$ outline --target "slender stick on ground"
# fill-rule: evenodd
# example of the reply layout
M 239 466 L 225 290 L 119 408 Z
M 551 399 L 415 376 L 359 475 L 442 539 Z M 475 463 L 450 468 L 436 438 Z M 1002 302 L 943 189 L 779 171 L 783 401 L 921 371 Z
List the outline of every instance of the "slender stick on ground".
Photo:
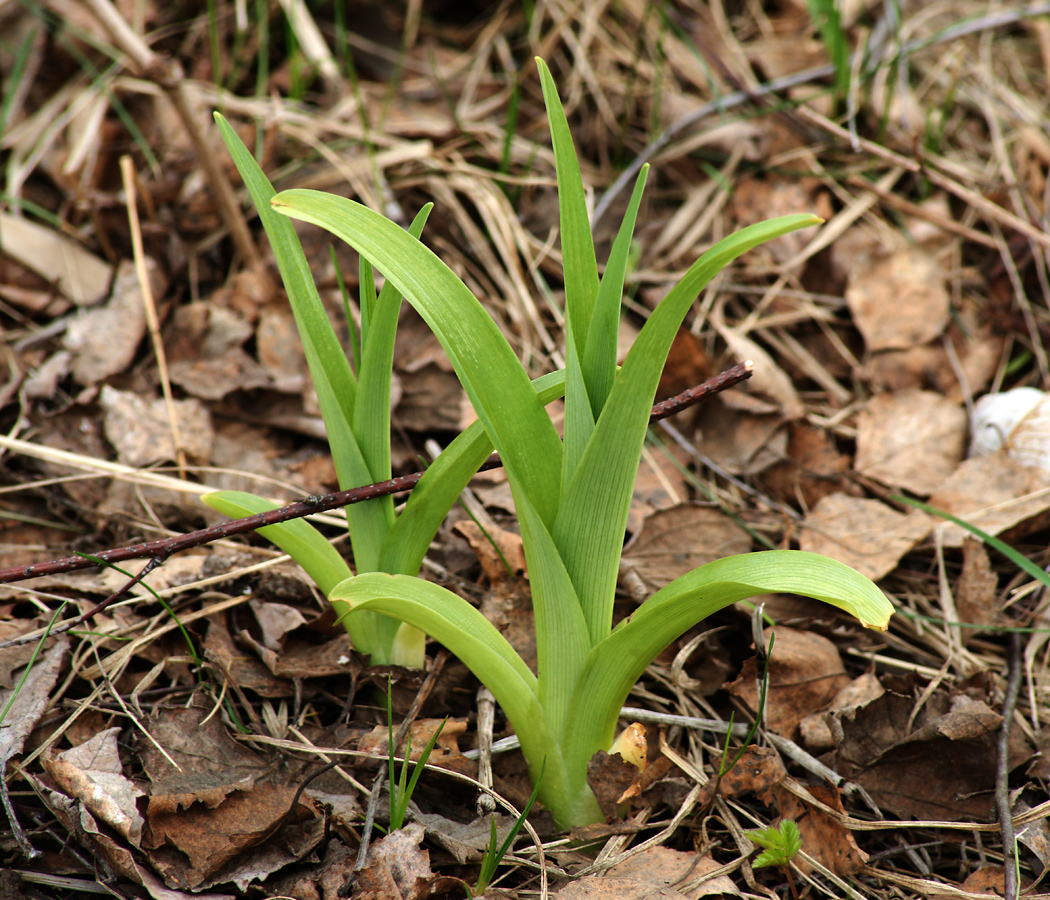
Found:
M 278 509 L 227 522 L 174 537 L 139 543 L 120 548 L 105 550 L 91 556 L 75 556 L 31 565 L 0 570 L 0 584 L 17 582 L 31 578 L 94 567 L 100 563 L 111 564 L 132 559 L 151 559 L 150 570 L 178 552 L 217 540 L 254 531 L 262 527 L 307 516 L 386 495 L 412 490 L 424 473 L 413 473 L 382 482 L 324 495 L 316 495 Z M 752 365 L 750 360 L 732 367 L 700 384 L 653 406 L 652 422 L 666 418 L 751 377 Z M 147 571 L 143 571 L 139 576 L 87 612 L 52 629 L 50 634 L 59 634 L 79 626 L 123 596 Z M 34 642 L 40 635 L 33 633 L 0 643 L 0 648 Z M 480 469 L 485 470 L 500 467 L 499 457 L 494 455 Z

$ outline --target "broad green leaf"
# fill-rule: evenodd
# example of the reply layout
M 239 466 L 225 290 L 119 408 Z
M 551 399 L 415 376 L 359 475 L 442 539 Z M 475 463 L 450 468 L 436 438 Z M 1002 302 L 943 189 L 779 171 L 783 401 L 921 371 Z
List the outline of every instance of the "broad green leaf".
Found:
M 250 153 L 225 119 L 216 112 L 215 119 L 224 141 L 247 188 L 268 236 L 285 286 L 316 390 L 341 488 L 345 490 L 373 482 L 371 475 L 351 428 L 357 392 L 357 382 L 320 299 L 303 250 L 291 222 L 274 211 L 270 203 L 275 194 L 272 186 Z M 377 565 L 382 541 L 390 525 L 382 505 L 363 504 L 348 512 L 355 561 L 360 568 L 371 569 Z
M 566 317 L 569 321 L 579 357 L 583 360 L 593 307 L 598 290 L 598 276 L 593 242 L 580 169 L 571 133 L 556 86 L 545 62 L 536 57 L 550 127 L 557 174 L 563 268 L 566 296 Z
M 338 552 L 320 532 L 303 518 L 259 528 L 257 532 L 294 559 L 314 581 L 327 598 L 334 587 L 352 575 L 352 571 Z M 231 518 L 241 518 L 266 512 L 279 508 L 277 504 L 247 492 L 222 491 L 203 495 L 202 500 L 206 505 Z M 376 617 L 362 615 L 352 622 L 348 632 L 356 650 L 365 654 L 381 653 L 379 635 L 376 629 Z M 340 615 L 350 612 L 347 607 L 333 604 Z
M 377 299 L 373 300 L 369 327 L 363 340 L 361 369 L 358 376 L 358 395 L 352 420 L 352 427 L 373 482 L 385 481 L 391 477 L 390 447 L 390 407 L 395 339 L 402 298 L 393 283 L 387 281 Z M 408 230 L 412 237 L 418 240 L 433 205 L 428 203 L 417 215 Z M 385 497 L 385 511 L 392 526 L 394 517 L 392 497 Z
M 647 600 L 638 610 L 592 649 L 584 665 L 571 702 L 563 746 L 571 780 L 586 777 L 586 763 L 596 750 L 606 750 L 613 740 L 618 712 L 632 687 L 652 660 L 675 639 L 711 614 L 735 602 L 766 593 L 793 593 L 821 600 L 856 616 L 865 626 L 885 630 L 894 607 L 882 592 L 868 579 L 843 563 L 817 554 L 787 549 L 746 554 L 716 560 L 675 580 Z
M 657 384 L 673 339 L 690 305 L 709 280 L 737 256 L 772 238 L 822 221 L 813 215 L 795 215 L 753 225 L 722 240 L 702 256 L 655 309 L 629 351 L 582 458 L 564 496 L 552 534 L 578 593 L 590 631 L 592 644 L 596 644 L 609 634 L 616 579 L 629 507 Z
M 599 417 L 611 390 L 615 378 L 621 301 L 633 234 L 649 168 L 646 164 L 639 173 L 625 216 L 612 247 L 600 284 L 584 352 L 583 370 L 595 420 Z
M 393 574 L 417 574 L 429 546 L 452 506 L 481 465 L 494 450 L 492 442 L 480 421 L 475 421 L 448 446 L 430 466 L 412 492 L 406 505 L 387 537 L 378 570 Z M 565 379 L 564 370 L 539 377 L 533 384 L 542 405 L 546 405 L 563 396 Z
M 580 669 L 590 648 L 588 629 L 571 581 L 551 537 L 525 497 L 523 502 L 515 502 L 528 568 L 535 624 L 540 703 L 545 710 L 555 741 L 560 741 L 570 698 Z
M 279 193 L 273 200 L 274 207 L 285 214 L 317 224 L 336 234 L 372 261 L 418 311 L 442 345 L 480 419 L 491 436 L 513 483 L 527 494 L 547 527 L 554 521 L 560 498 L 561 442 L 528 377 L 497 325 L 467 288 L 438 257 L 389 220 L 354 201 L 320 192 L 298 189 Z

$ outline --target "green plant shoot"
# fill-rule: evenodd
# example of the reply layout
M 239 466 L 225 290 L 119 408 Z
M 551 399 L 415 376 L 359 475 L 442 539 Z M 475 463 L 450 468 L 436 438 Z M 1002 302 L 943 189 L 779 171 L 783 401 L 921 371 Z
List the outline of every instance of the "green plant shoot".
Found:
M 773 866 L 786 868 L 801 848 L 801 837 L 797 824 L 791 820 L 783 820 L 779 827 L 771 825 L 763 829 L 757 829 L 744 832 L 745 836 L 758 846 L 763 848 L 763 852 L 751 863 L 754 868 Z
M 391 691 L 388 679 L 387 695 L 388 739 L 388 779 L 390 826 L 391 833 L 402 827 L 414 790 L 447 721 L 447 717 L 439 725 L 424 748 L 412 771 L 411 779 L 408 778 L 408 770 L 411 754 L 411 732 L 407 735 L 406 746 L 399 779 L 395 781 L 395 759 L 396 753 L 392 706 Z
M 487 888 L 491 884 L 498 866 L 513 844 L 536 800 L 539 792 L 539 787 L 543 780 L 544 766 L 541 766 L 538 780 L 526 804 L 515 820 L 511 828 L 502 843 L 498 843 L 498 836 L 495 815 L 491 819 L 491 827 L 490 840 L 482 860 L 480 872 L 474 889 L 478 895 L 484 894 Z M 468 888 L 468 894 L 473 895 Z
M 373 266 L 361 255 L 360 330 L 354 341 L 355 374 L 329 320 L 310 273 L 308 262 L 291 222 L 269 205 L 275 190 L 227 121 L 216 113 L 217 125 L 258 211 L 275 256 L 296 321 L 321 408 L 341 490 L 390 479 L 390 394 L 395 334 L 401 297 L 391 280 L 376 295 Z M 396 515 L 391 496 L 347 507 L 347 517 L 356 571 L 416 575 L 432 539 L 469 480 L 492 451 L 492 444 L 481 423 L 476 423 L 454 441 L 429 468 L 400 516 Z M 372 664 L 397 664 L 420 668 L 424 661 L 424 635 L 418 629 L 378 612 L 342 618 L 356 650 L 368 655 Z M 261 534 L 297 560 L 328 598 L 333 587 L 353 574 L 346 562 L 316 528 L 301 519 L 260 529 Z M 246 492 L 223 491 L 204 496 L 205 503 L 228 516 L 243 517 L 277 508 L 276 503 Z M 565 375 L 558 373 L 538 380 L 535 389 L 546 404 L 562 395 Z M 418 215 L 405 237 L 418 239 L 430 206 Z M 349 612 L 347 605 L 334 601 L 338 613 Z
M 538 61 L 554 146 L 558 184 L 566 303 L 565 437 L 563 443 L 545 409 L 545 401 L 492 318 L 456 275 L 419 241 L 382 216 L 351 200 L 315 191 L 293 190 L 280 193 L 271 201 L 277 212 L 322 226 L 347 242 L 382 270 L 438 337 L 507 473 L 521 530 L 532 590 L 538 657 L 534 674 L 489 621 L 464 599 L 441 586 L 401 574 L 362 573 L 348 578 L 330 590 L 331 600 L 350 617 L 376 611 L 412 624 L 447 646 L 488 686 L 514 725 L 535 785 L 545 757 L 547 766 L 538 797 L 564 828 L 599 821 L 602 815 L 587 781 L 587 764 L 595 752 L 611 747 L 622 702 L 644 669 L 669 643 L 710 614 L 735 602 L 768 592 L 789 592 L 817 598 L 846 610 L 870 627 L 886 628 L 893 607 L 877 587 L 850 567 L 816 554 L 782 549 L 717 560 L 673 581 L 641 605 L 631 618 L 612 627 L 614 594 L 630 502 L 658 380 L 674 336 L 698 294 L 716 273 L 746 251 L 775 237 L 822 221 L 811 215 L 789 216 L 753 225 L 717 243 L 690 268 L 649 317 L 618 372 L 616 366 L 616 339 L 625 270 L 647 172 L 641 172 L 601 279 L 598 272 L 582 182 L 569 128 L 549 70 Z

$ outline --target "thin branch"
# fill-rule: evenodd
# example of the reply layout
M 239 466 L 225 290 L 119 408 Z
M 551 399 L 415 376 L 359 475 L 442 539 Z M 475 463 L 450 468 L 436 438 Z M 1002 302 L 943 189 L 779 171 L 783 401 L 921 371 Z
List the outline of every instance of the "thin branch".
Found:
M 251 532 L 260 528 L 412 489 L 424 475 L 418 472 L 381 482 L 323 495 L 315 495 L 283 507 L 173 537 L 138 543 L 120 548 L 105 550 L 89 556 L 76 556 L 19 567 L 0 569 L 0 584 L 12 583 L 36 577 L 52 575 L 135 559 L 151 559 L 150 570 L 176 553 L 217 540 Z M 653 406 L 650 421 L 658 421 L 690 407 L 712 395 L 747 380 L 752 375 L 752 362 L 747 361 L 732 367 L 700 384 Z M 127 585 L 85 613 L 52 629 L 51 634 L 60 634 L 80 625 L 107 607 L 145 575 L 145 570 Z M 32 635 L 25 636 L 0 643 L 0 648 L 19 645 L 38 639 Z M 502 464 L 495 454 L 480 467 L 479 471 L 497 468 Z

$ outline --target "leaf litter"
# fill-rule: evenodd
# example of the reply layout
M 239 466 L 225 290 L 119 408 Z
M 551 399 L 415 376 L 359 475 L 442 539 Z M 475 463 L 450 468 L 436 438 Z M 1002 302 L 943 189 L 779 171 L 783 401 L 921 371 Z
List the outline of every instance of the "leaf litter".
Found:
M 340 186 L 398 220 L 436 199 L 426 239 L 486 303 L 536 376 L 564 362 L 551 165 L 531 56 L 551 58 L 596 202 L 634 158 L 653 149 L 659 186 L 644 211 L 622 333 L 634 332 L 679 269 L 725 232 L 782 212 L 816 211 L 830 220 L 823 234 L 798 233 L 752 253 L 701 296 L 670 357 L 661 398 L 746 357 L 755 361 L 754 379 L 653 431 L 631 512 L 617 616 L 700 560 L 753 548 L 800 545 L 845 561 L 879 581 L 901 612 L 880 638 L 794 598 L 765 598 L 776 636 L 763 711 L 748 609 L 729 610 L 679 640 L 645 675 L 631 702 L 665 718 L 645 728 L 644 772 L 610 757 L 592 770 L 612 819 L 598 840 L 573 847 L 533 813 L 544 854 L 521 838 L 497 888 L 513 895 L 695 896 L 788 892 L 776 869 L 751 870 L 745 829 L 791 818 L 802 831 L 796 875 L 813 896 L 989 896 L 1012 886 L 1011 848 L 999 836 L 1005 802 L 1016 818 L 1020 880 L 1038 893 L 1046 866 L 1046 593 L 961 528 L 901 505 L 900 491 L 964 519 L 1047 565 L 1044 410 L 993 428 L 992 452 L 970 455 L 986 402 L 1019 387 L 1048 391 L 1046 235 L 1032 215 L 1045 195 L 1050 145 L 1041 131 L 1050 41 L 1041 20 L 1016 9 L 996 20 L 975 4 L 937 4 L 899 23 L 908 69 L 896 78 L 884 37 L 842 9 L 842 37 L 871 54 L 852 119 L 837 119 L 827 80 L 828 47 L 802 3 L 732 13 L 708 4 L 535 4 L 531 23 L 511 4 L 466 18 L 436 4 L 339 21 L 297 2 L 269 18 L 271 30 L 292 13 L 300 50 L 264 49 L 231 4 L 216 4 L 214 24 L 196 7 L 92 3 L 58 8 L 71 30 L 47 32 L 35 7 L 0 12 L 22 50 L 2 52 L 8 161 L 0 277 L 7 377 L 0 393 L 6 435 L 35 443 L 39 454 L 6 449 L 2 564 L 16 565 L 193 529 L 203 520 L 199 486 L 261 490 L 282 501 L 333 487 L 318 410 L 279 283 L 253 261 L 270 253 L 202 163 L 168 88 L 142 67 L 158 50 L 180 59 L 198 111 L 220 105 L 281 186 Z M 74 890 L 98 878 L 123 896 L 462 897 L 489 826 L 459 776 L 479 777 L 476 682 L 450 659 L 414 710 L 425 674 L 367 671 L 304 576 L 259 539 L 170 560 L 149 581 L 171 610 L 142 588 L 31 659 L 22 647 L 0 647 L 2 743 L 12 823 L 3 854 L 29 892 Z M 517 648 L 529 646 L 529 606 L 512 503 L 496 472 L 475 482 L 480 526 L 456 516 L 431 548 L 428 574 L 474 599 Z M 474 418 L 440 348 L 406 311 L 396 347 L 394 466 L 414 472 L 430 437 L 443 445 Z M 414 822 L 374 841 L 356 866 L 372 777 L 386 759 L 385 686 L 390 675 L 396 716 L 417 715 L 412 744 L 449 713 L 457 723 L 419 788 Z M 83 614 L 123 582 L 114 570 L 3 588 L 2 638 L 38 633 L 62 600 Z M 150 346 L 116 158 L 133 153 L 151 292 L 157 301 L 168 368 Z M 346 340 L 356 319 L 357 259 L 343 247 L 335 253 L 351 295 L 348 321 L 325 237 L 301 232 L 323 300 Z M 739 724 L 761 714 L 756 746 L 719 780 L 730 712 Z M 521 808 L 529 792 L 520 756 L 496 754 L 490 785 Z M 152 50 L 102 26 L 107 9 L 158 36 Z M 134 483 L 131 470 L 171 465 L 170 482 Z M 799 75 L 774 112 L 768 79 Z M 1024 681 L 1016 707 L 1004 706 L 1009 671 Z M 117 460 L 125 474 L 99 473 L 97 460 Z M 972 13 L 973 31 L 951 30 Z

